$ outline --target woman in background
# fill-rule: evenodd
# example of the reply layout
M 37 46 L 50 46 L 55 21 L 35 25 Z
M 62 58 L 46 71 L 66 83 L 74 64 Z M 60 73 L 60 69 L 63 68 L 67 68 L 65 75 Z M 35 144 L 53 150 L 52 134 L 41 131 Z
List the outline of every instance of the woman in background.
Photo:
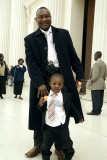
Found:
M 13 98 L 17 98 L 17 95 L 19 95 L 19 99 L 23 100 L 22 99 L 24 98 L 21 97 L 23 86 L 24 78 L 24 74 L 26 71 L 26 67 L 23 65 L 24 61 L 21 57 L 18 61 L 18 65 L 15 66 L 11 69 L 10 76 L 14 77 L 14 91 L 15 97 Z
M 6 94 L 6 91 L 5 82 L 7 79 L 7 75 L 8 73 L 5 61 L 4 60 L 4 56 L 1 52 L 0 55 L 0 96 L 2 100 L 3 98 L 2 94 Z

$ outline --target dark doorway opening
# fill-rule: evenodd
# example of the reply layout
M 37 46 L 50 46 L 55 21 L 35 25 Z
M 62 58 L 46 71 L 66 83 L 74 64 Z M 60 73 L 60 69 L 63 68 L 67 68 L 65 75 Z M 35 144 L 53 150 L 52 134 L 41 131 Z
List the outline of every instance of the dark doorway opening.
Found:
M 93 31 L 94 17 L 95 1 L 96 0 L 85 0 L 84 15 L 84 21 L 83 34 L 83 38 L 82 53 L 82 63 L 84 70 L 85 75 L 85 79 L 87 80 L 89 76 L 91 64 L 92 46 Z

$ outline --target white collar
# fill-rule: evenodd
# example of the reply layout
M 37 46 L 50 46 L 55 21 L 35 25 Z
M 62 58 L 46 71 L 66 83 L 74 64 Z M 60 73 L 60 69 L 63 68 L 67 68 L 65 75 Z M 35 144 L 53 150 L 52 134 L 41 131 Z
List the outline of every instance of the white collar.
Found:
M 47 35 L 48 32 L 51 33 L 52 33 L 52 27 L 50 25 L 50 29 L 49 27 L 48 31 L 44 31 L 45 30 L 40 29 L 43 33 Z
M 96 63 L 102 59 L 100 58 L 98 59 L 96 59 L 98 60 L 94 62 Z
M 23 68 L 23 65 L 18 65 L 22 68 Z
M 52 96 L 54 93 L 51 89 L 49 95 L 50 96 Z M 61 91 L 57 93 L 57 96 L 60 96 L 61 92 Z
M 98 59 L 96 60 L 98 61 L 102 59 L 100 58 Z

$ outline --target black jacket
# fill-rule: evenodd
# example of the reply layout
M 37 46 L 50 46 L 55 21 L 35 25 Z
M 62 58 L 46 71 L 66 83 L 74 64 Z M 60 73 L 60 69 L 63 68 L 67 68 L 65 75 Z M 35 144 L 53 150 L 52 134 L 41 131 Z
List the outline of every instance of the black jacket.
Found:
M 37 29 L 37 30 L 26 37 L 25 38 L 25 45 L 26 61 L 28 69 L 29 74 L 31 79 L 30 92 L 30 99 L 29 118 L 29 129 L 33 130 L 37 130 L 40 129 L 42 122 L 42 117 L 41 112 L 37 109 L 37 104 L 39 100 L 37 97 L 37 90 L 40 85 L 46 83 L 47 75 L 46 71 L 47 63 L 47 53 L 48 49 L 47 42 L 45 35 L 42 33 L 40 29 Z M 69 92 L 72 94 L 73 102 L 78 110 L 79 110 L 82 116 L 83 116 L 81 105 L 80 101 L 75 82 L 73 75 L 72 70 L 76 73 L 76 79 L 82 79 L 84 78 L 82 66 L 73 46 L 73 44 L 70 36 L 68 31 L 63 29 L 56 28 L 52 26 L 53 38 L 54 44 L 55 42 L 55 47 L 57 54 L 61 70 L 64 77 L 65 82 Z
M 79 123 L 79 120 L 83 118 L 79 112 L 74 105 L 72 101 L 72 97 L 70 93 L 66 92 L 62 92 L 63 96 L 64 109 L 65 111 L 66 116 L 65 125 L 68 125 L 69 121 L 69 118 L 72 117 L 74 118 L 75 122 L 75 123 Z M 42 128 L 44 128 L 45 120 L 46 113 L 47 107 L 47 100 L 41 107 L 38 102 L 38 108 L 41 112 L 42 110 Z

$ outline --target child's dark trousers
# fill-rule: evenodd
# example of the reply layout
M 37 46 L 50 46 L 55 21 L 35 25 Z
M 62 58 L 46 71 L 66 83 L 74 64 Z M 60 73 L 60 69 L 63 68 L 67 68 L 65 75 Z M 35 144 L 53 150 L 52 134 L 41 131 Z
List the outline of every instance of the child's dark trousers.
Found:
M 61 125 L 57 127 L 51 127 L 47 125 L 45 125 L 43 132 L 43 137 L 42 152 L 42 159 L 45 160 L 50 160 L 50 157 L 52 153 L 50 150 L 54 142 L 57 140 L 59 141 L 63 149 L 62 149 L 65 155 L 65 160 L 71 160 L 74 154 L 73 143 L 69 135 L 69 131 L 68 126 L 64 125 Z

